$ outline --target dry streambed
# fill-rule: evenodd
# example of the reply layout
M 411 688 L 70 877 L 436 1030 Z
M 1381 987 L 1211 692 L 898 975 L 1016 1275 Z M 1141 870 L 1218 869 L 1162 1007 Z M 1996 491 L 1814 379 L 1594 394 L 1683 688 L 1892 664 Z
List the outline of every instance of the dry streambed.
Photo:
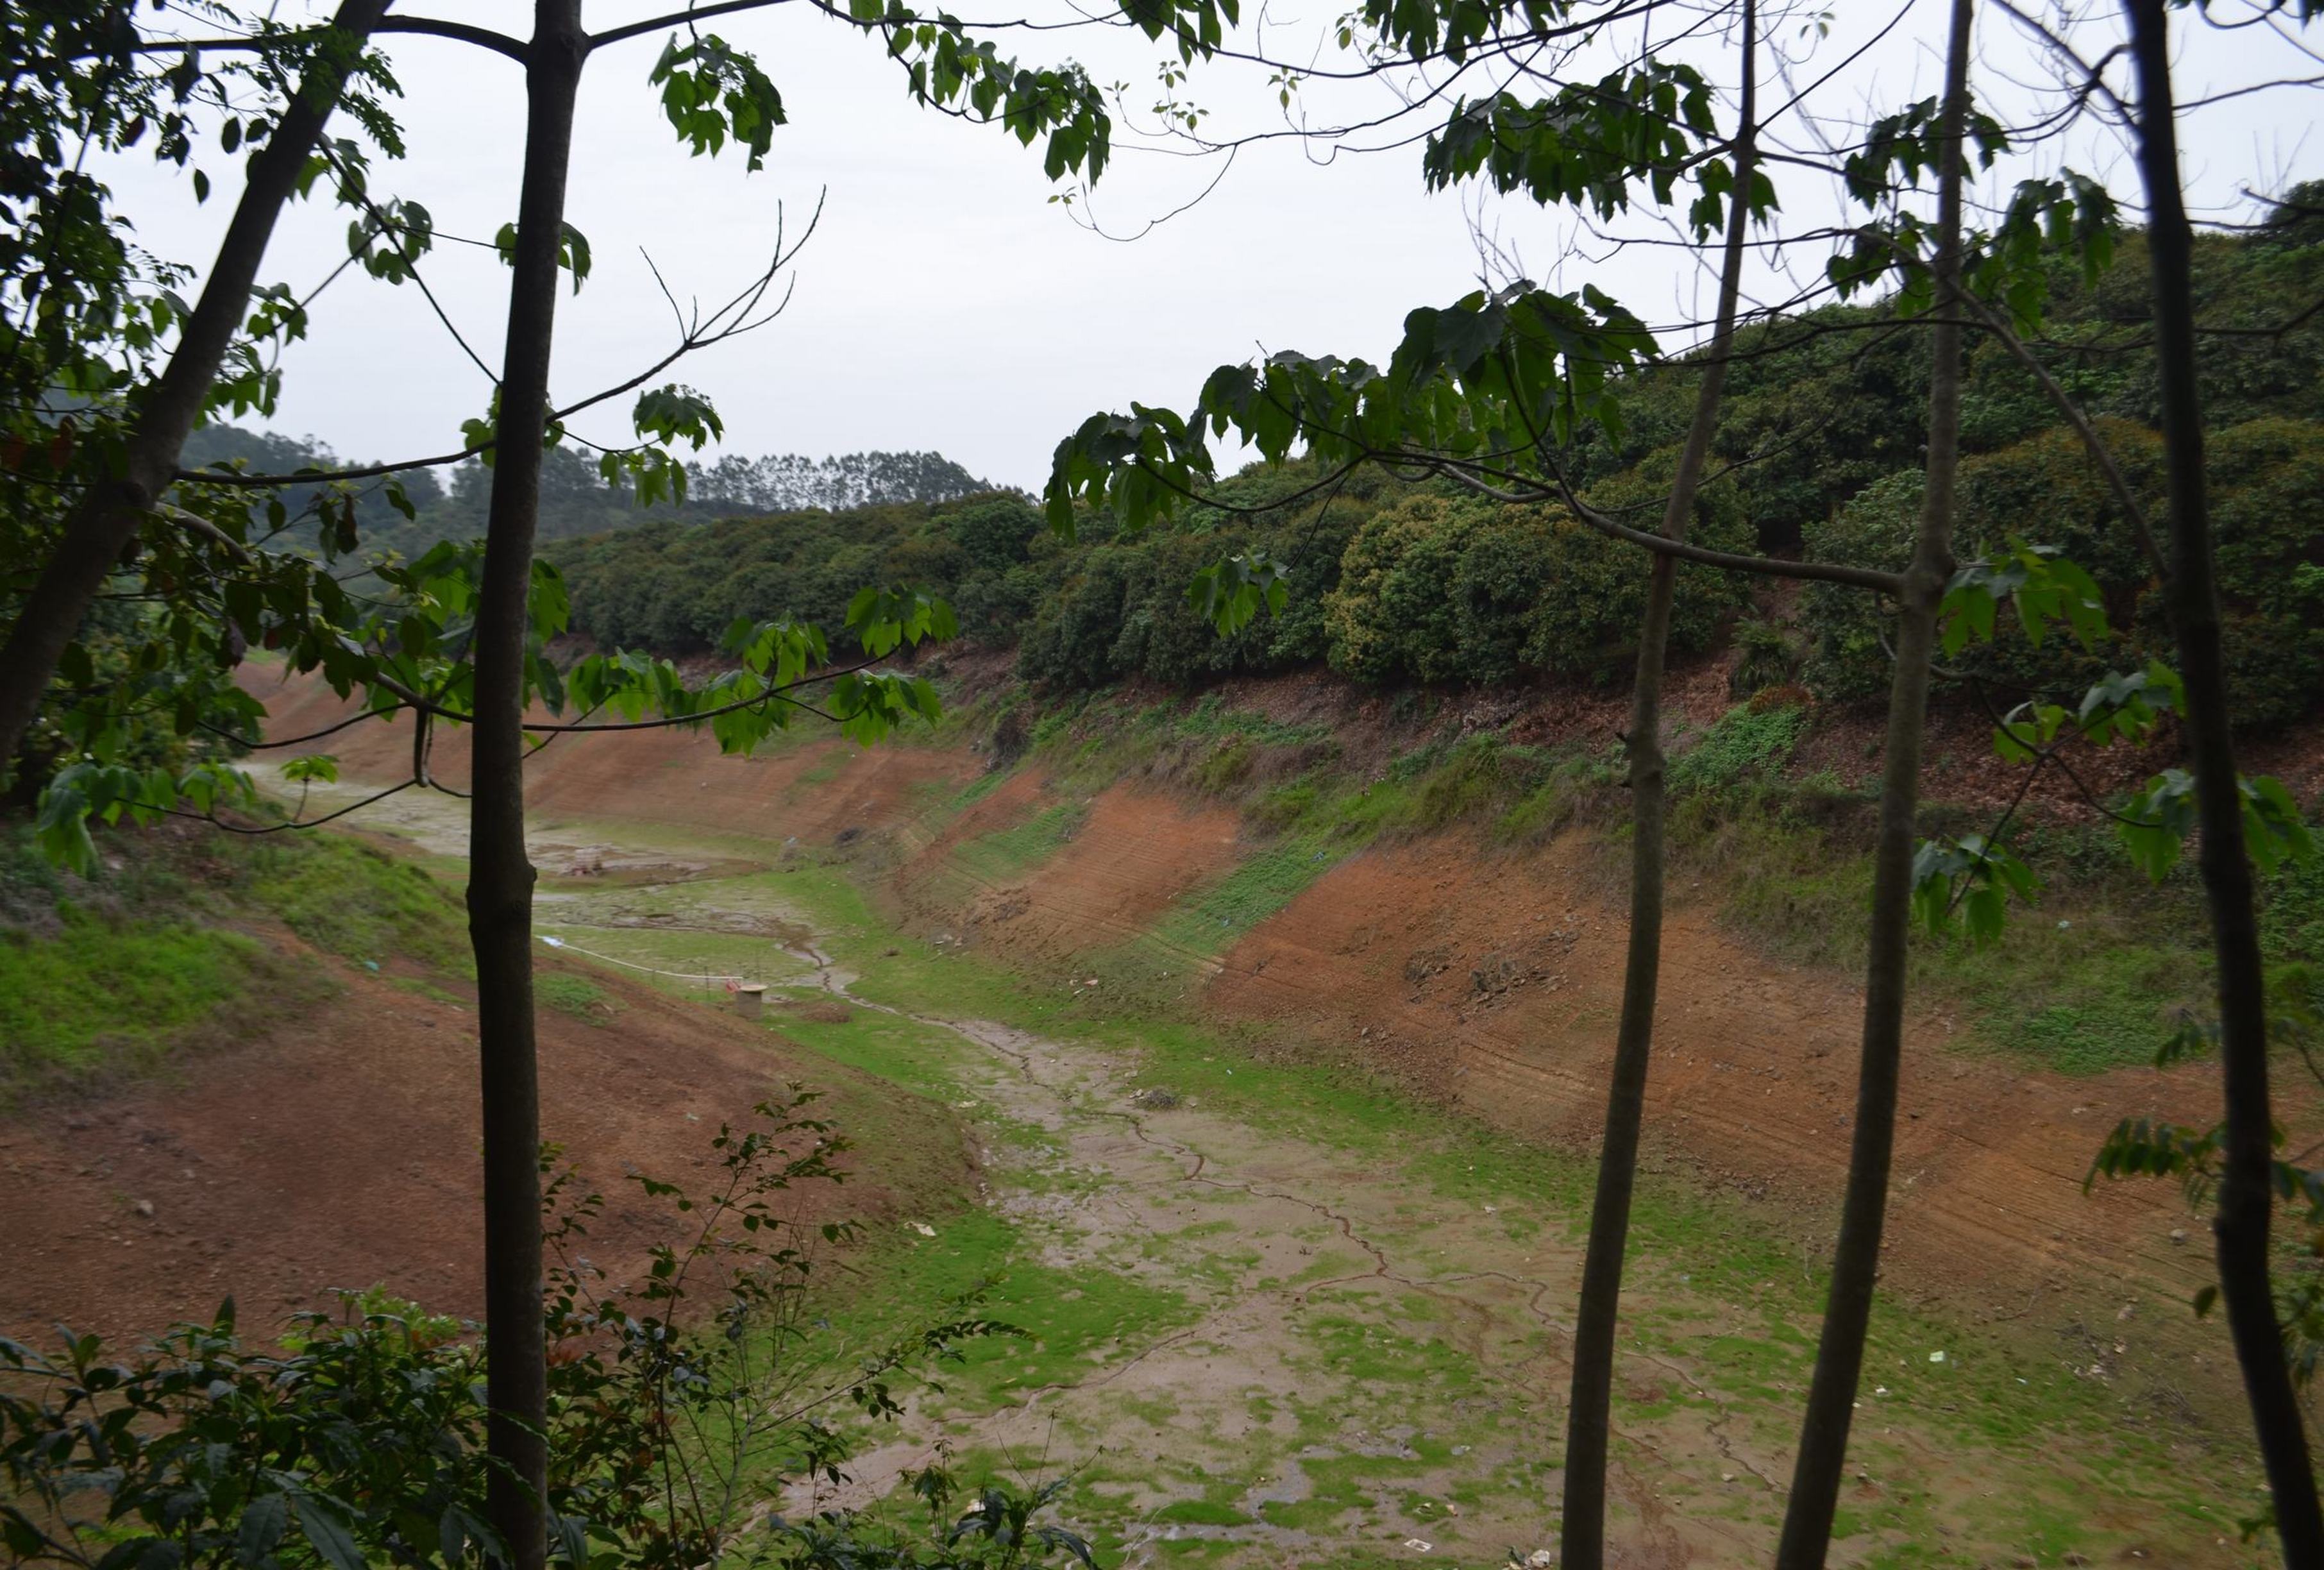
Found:
M 1443 1118 L 1415 1112 L 1408 1128 L 1338 1110 L 1306 1077 L 1176 1034 L 1149 1048 L 1079 1031 L 1039 1034 L 974 1016 L 997 989 L 948 989 L 929 949 L 831 914 L 832 873 L 757 871 L 744 845 L 643 827 L 543 827 L 543 929 L 594 953 L 662 970 L 731 969 L 844 1009 L 775 1008 L 770 1020 L 804 1044 L 946 1099 L 991 1155 L 985 1206 L 892 1240 L 897 1300 L 993 1277 L 988 1311 L 1032 1333 L 986 1346 L 857 1457 L 849 1494 L 868 1499 L 930 1458 L 1073 1480 L 1064 1513 L 1137 1565 L 1497 1565 L 1551 1540 L 1572 1300 L 1579 1273 L 1578 1220 L 1479 1136 L 1471 1162 Z M 2197 1445 L 2098 1433 L 2085 1407 L 2056 1404 L 2057 1371 L 2010 1361 L 1967 1330 L 1905 1325 L 1870 1364 L 1835 1564 L 2253 1563 L 2227 1524 L 2245 1507 L 2232 1457 Z M 1617 1533 L 1626 1564 L 1727 1565 L 1765 1560 L 1780 1516 L 1791 1434 L 1812 1348 L 1812 1291 L 1748 1234 L 1748 1212 L 1731 1209 L 1636 1258 L 1617 1395 Z M 460 851 L 456 816 L 408 803 L 390 827 L 445 855 Z M 1266 1116 L 1234 1076 L 1279 1078 L 1301 1117 Z M 606 874 L 558 864 L 579 852 L 603 859 Z

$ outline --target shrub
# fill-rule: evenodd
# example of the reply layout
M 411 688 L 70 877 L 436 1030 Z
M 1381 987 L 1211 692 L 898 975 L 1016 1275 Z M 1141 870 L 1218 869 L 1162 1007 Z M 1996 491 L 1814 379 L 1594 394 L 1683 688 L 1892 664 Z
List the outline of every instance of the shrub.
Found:
M 1762 707 L 1746 703 L 1730 709 L 1669 765 L 1669 782 L 1673 790 L 1720 790 L 1777 772 L 1788 760 L 1807 725 L 1807 711 L 1793 706 Z
M 2214 433 L 2208 454 L 2231 699 L 2239 725 L 2279 725 L 2307 713 L 2324 672 L 2324 525 L 2313 516 L 2313 499 L 2324 486 L 2324 424 L 2266 418 Z M 2073 433 L 2061 429 L 1962 464 L 1955 556 L 1967 560 L 2017 539 L 2056 548 L 2093 575 L 2106 600 L 2112 633 L 2093 651 L 2056 635 L 2035 647 L 2011 616 L 2003 617 L 1992 643 L 1974 645 L 1952 663 L 2008 697 L 2033 690 L 2071 701 L 2100 673 L 2174 658 L 2159 584 L 2144 553 Z M 1801 619 L 1812 642 L 1805 678 L 1820 695 L 1845 700 L 1873 697 L 1887 687 L 1886 608 L 1859 591 L 1814 584 L 1803 596 Z M 1812 556 L 1899 569 L 1907 561 L 1922 485 L 1918 472 L 1902 472 L 1870 486 L 1829 523 L 1807 531 Z M 2163 516 L 2165 497 L 2159 439 L 2137 426 L 2107 420 L 2099 429 L 2153 518 Z
M 1499 682 L 1531 674 L 1603 679 L 1619 672 L 1632 646 L 1648 582 L 1648 568 L 1637 547 L 1603 536 L 1555 506 L 1512 506 L 1452 492 L 1422 492 L 1377 513 L 1358 530 L 1342 559 L 1339 588 L 1324 603 L 1332 668 L 1358 680 Z M 1686 567 L 1681 570 L 1671 634 L 1674 651 L 1692 653 L 1708 646 L 1720 622 L 1742 603 L 1742 587 L 1723 575 Z M 1592 504 L 1616 508 L 1651 501 L 1667 483 L 1668 455 L 1660 455 L 1592 490 Z M 1731 490 L 1713 485 L 1698 506 L 1696 538 L 1730 549 L 1747 537 Z

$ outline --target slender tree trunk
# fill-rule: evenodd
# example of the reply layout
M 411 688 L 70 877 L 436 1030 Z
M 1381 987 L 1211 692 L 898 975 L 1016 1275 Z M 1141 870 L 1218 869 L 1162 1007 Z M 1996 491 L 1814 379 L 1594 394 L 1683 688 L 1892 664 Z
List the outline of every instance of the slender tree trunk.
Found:
M 2214 1230 L 2221 1296 L 2259 1440 L 2286 1565 L 2324 1567 L 2324 1522 L 2301 1413 L 2291 1381 L 2273 1305 L 2270 1269 L 2273 1141 L 2264 987 L 2252 868 L 2245 847 L 2237 769 L 2229 728 L 2197 376 L 2191 283 L 2191 232 L 2181 195 L 2164 0 L 2128 0 L 2138 91 L 2137 157 L 2146 194 L 2172 560 L 2165 594 L 2186 692 L 2185 734 L 2197 782 L 2200 869 L 2209 909 L 2218 969 L 2226 1141 Z
M 1972 0 L 1953 0 L 1948 47 L 1933 304 L 1935 312 L 1924 495 L 1914 556 L 1902 588 L 1877 837 L 1858 1088 L 1849 1171 L 1827 1306 L 1776 1561 L 1777 1570 L 1821 1570 L 1829 1548 L 1878 1270 L 1898 1095 L 1919 778 L 1937 613 L 1950 573 L 1960 404 L 1961 335 L 1953 300 L 1959 290 Z
M 168 488 L 229 347 L 245 318 L 253 288 L 277 220 L 344 89 L 348 66 L 387 10 L 391 0 L 343 0 L 332 23 L 343 38 L 318 52 L 266 143 L 251 161 L 248 180 L 201 292 L 160 378 L 138 402 L 118 473 L 97 478 L 68 516 L 61 540 L 0 650 L 0 763 L 15 755 L 59 663 L 106 578 L 115 568 L 150 510 Z
M 526 854 L 523 790 L 524 667 L 530 636 L 529 601 L 546 428 L 560 245 L 578 83 L 587 48 L 577 0 L 539 0 L 527 69 L 528 120 L 484 559 L 475 637 L 475 712 L 468 910 L 477 974 L 484 1141 L 485 1284 L 490 1454 L 489 1516 L 506 1543 L 512 1570 L 540 1570 L 546 1558 L 545 1363 L 537 1088 L 530 915 L 535 873 Z
M 1655 555 L 1641 627 L 1627 749 L 1635 820 L 1625 993 L 1611 1072 L 1605 1126 L 1576 1324 L 1560 1529 L 1561 1564 L 1568 1570 L 1598 1570 L 1603 1560 L 1610 1393 L 1624 1261 L 1658 987 L 1665 883 L 1665 762 L 1659 740 L 1660 700 L 1678 561 L 1669 555 Z M 1756 2 L 1745 0 L 1741 102 L 1719 295 L 1707 365 L 1666 507 L 1663 533 L 1674 540 L 1684 538 L 1717 423 L 1734 328 L 1756 158 Z

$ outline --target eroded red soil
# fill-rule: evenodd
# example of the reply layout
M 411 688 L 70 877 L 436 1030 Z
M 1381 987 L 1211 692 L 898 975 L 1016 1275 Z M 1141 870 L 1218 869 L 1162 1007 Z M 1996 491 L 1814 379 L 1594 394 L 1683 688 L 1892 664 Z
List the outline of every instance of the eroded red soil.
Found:
M 38 1109 L 0 1123 L 0 1215 L 5 1215 L 6 1268 L 0 1270 L 0 1330 L 39 1341 L 53 1322 L 116 1336 L 153 1331 L 235 1298 L 247 1328 L 264 1328 L 297 1309 L 335 1307 L 335 1290 L 382 1285 L 435 1311 L 473 1316 L 481 1311 L 480 1141 L 473 1010 L 339 965 L 345 995 L 236 1047 L 182 1064 L 169 1078 L 119 1095 Z M 592 973 L 616 1011 L 601 1025 L 544 1008 L 539 1016 L 542 1131 L 607 1199 L 586 1251 L 618 1281 L 641 1267 L 646 1249 L 674 1235 L 667 1209 L 647 1201 L 627 1175 L 639 1172 L 699 1189 L 712 1172 L 710 1138 L 795 1080 L 853 1080 L 834 1066 L 803 1058 L 762 1028 Z M 892 1219 L 903 1193 L 928 1196 L 968 1180 L 958 1142 L 880 1137 L 841 1159 L 855 1177 L 795 1194 L 802 1218 Z

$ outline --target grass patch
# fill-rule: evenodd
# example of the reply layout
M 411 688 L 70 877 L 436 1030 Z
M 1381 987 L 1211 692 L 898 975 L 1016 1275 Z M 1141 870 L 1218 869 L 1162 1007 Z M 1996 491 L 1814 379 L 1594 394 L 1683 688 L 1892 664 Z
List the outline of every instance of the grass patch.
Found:
M 1914 930 L 1910 979 L 1916 1007 L 1938 1006 L 1965 1014 L 1966 1042 L 2055 1072 L 2082 1075 L 2150 1064 L 2180 1006 L 2207 1007 L 2210 971 L 2204 921 L 2189 891 L 2174 882 L 2153 889 L 2109 850 L 2080 836 L 2030 839 L 2026 856 L 2047 885 L 2040 904 L 2013 908 L 2005 937 L 1989 947 Z M 1871 878 L 1870 853 L 1840 831 L 1791 817 L 1780 797 L 1764 793 L 1733 816 L 1674 813 L 1674 873 L 1702 878 L 1729 922 L 1777 957 L 1855 974 L 1864 964 L 1864 917 Z
M 551 971 L 538 973 L 533 983 L 537 1003 L 602 1028 L 618 1012 L 618 1005 L 607 993 L 583 976 L 564 972 Z
M 250 853 L 244 902 L 272 915 L 311 946 L 343 957 L 383 965 L 400 957 L 433 971 L 474 979 L 461 906 L 422 868 L 346 835 L 279 836 Z
M 68 902 L 59 910 L 59 930 L 44 938 L 0 937 L 0 1106 L 30 1093 L 81 1080 L 144 1072 L 167 1057 L 172 1046 L 264 983 L 277 982 L 284 966 L 252 937 L 166 918 L 107 919 Z
M 1155 928 L 1154 937 L 1169 947 L 1201 954 L 1217 953 L 1230 947 L 1251 928 L 1277 912 L 1352 848 L 1310 833 L 1291 836 L 1240 863 L 1234 870 L 1170 910 Z
M 943 1391 L 927 1396 L 936 1415 L 979 1412 L 1019 1401 L 1043 1387 L 1076 1384 L 1194 1319 L 1195 1307 L 1182 1294 L 1109 1271 L 1060 1270 L 1040 1263 L 1013 1222 L 989 1213 L 968 1211 L 937 1226 L 932 1239 L 908 1226 L 863 1269 L 868 1283 L 832 1313 L 844 1339 L 877 1344 L 928 1320 L 930 1313 L 973 1313 L 1008 1326 L 1008 1333 L 964 1342 L 959 1361 L 942 1374 Z
M 246 931 L 277 921 L 319 951 L 375 965 L 401 957 L 439 975 L 467 974 L 457 907 L 425 873 L 346 836 L 323 833 L 252 840 L 174 827 L 104 834 L 100 872 L 87 881 L 49 866 L 20 825 L 0 845 L 0 1106 L 44 1092 L 88 1088 L 150 1073 L 180 1053 L 243 1039 L 333 990 L 327 971 Z
M 973 875 L 986 879 L 1005 879 L 1019 876 L 1042 863 L 1070 839 L 1088 815 L 1086 801 L 1059 801 L 1041 809 L 1025 821 L 961 844 L 954 852 L 957 863 Z

